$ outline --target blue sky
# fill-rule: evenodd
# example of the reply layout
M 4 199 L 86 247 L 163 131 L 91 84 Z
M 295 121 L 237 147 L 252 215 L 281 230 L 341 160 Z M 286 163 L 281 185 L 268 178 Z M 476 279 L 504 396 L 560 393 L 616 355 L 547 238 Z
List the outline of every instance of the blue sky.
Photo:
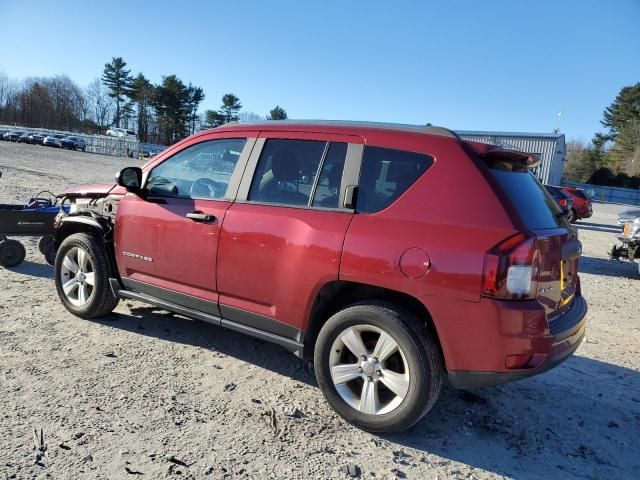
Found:
M 285 1 L 165 2 L 110 1 L 106 2 L 0 0 L 0 69 L 13 78 L 65 74 L 83 86 L 100 75 L 105 64 L 114 56 L 122 56 L 134 73 L 142 72 L 154 82 L 171 73 L 206 90 L 203 108 L 218 108 L 223 93 L 236 92 L 246 109 L 263 115 L 278 103 L 294 118 L 343 119 L 435 124 L 457 129 L 547 132 L 555 129 L 558 111 L 562 109 L 561 130 L 570 138 L 588 139 L 600 128 L 601 113 L 623 86 L 640 82 L 640 0 L 434 1 Z

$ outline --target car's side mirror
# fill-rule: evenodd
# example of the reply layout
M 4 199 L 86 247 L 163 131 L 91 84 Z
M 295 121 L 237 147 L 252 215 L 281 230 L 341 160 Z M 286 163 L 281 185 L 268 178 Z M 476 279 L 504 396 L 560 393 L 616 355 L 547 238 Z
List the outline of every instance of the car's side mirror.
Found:
M 116 174 L 116 184 L 125 188 L 129 191 L 133 193 L 139 193 L 142 188 L 142 172 L 141 168 L 137 167 L 125 167 Z

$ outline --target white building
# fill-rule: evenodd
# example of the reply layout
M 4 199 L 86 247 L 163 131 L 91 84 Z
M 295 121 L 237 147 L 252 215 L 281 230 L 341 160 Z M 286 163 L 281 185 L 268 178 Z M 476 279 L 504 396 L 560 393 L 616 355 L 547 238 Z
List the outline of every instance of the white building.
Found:
M 466 140 L 499 145 L 503 147 L 521 151 L 540 157 L 540 162 L 532 171 L 543 184 L 560 185 L 563 172 L 566 151 L 564 134 L 556 133 L 525 133 L 503 132 L 469 131 L 455 131 L 459 136 Z

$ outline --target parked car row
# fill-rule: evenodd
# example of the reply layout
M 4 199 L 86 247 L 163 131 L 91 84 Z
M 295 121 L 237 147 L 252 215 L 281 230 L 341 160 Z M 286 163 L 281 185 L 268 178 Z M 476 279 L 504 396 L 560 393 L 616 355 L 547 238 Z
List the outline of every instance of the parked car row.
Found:
M 86 151 L 86 141 L 81 137 L 72 135 L 54 134 L 38 132 L 11 131 L 7 130 L 0 130 L 0 140 L 37 145 L 49 146 L 59 148 L 67 148 L 73 150 L 77 150 Z
M 137 134 L 133 131 L 128 129 L 122 128 L 112 127 L 106 131 L 106 135 L 129 140 L 137 140 Z

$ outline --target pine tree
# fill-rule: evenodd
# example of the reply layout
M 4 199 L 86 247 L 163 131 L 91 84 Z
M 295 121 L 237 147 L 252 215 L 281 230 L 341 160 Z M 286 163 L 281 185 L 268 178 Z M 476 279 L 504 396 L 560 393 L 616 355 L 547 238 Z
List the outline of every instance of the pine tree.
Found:
M 160 133 L 160 139 L 164 144 L 169 145 L 187 136 L 189 131 L 189 95 L 188 88 L 176 75 L 164 76 L 162 83 L 154 88 L 152 100 L 153 105 L 156 112 Z
M 640 171 L 639 161 L 640 157 L 640 82 L 634 85 L 622 88 L 612 104 L 605 109 L 603 116 L 602 125 L 608 128 L 607 139 L 614 142 L 613 146 L 609 149 L 606 155 L 607 161 L 611 168 L 616 172 L 625 172 L 632 175 Z
M 288 118 L 287 114 L 285 109 L 278 105 L 272 109 L 269 114 L 267 118 L 269 120 L 284 120 Z
M 217 111 L 213 110 L 206 110 L 204 114 L 204 128 L 208 129 L 211 128 L 215 128 L 225 123 L 225 117 Z
M 195 133 L 196 126 L 196 122 L 198 118 L 197 111 L 200 104 L 204 99 L 205 95 L 203 89 L 200 87 L 195 87 L 189 84 L 188 89 L 188 95 L 189 99 L 188 101 L 189 113 L 189 125 L 191 134 Z
M 116 106 L 116 110 L 113 123 L 120 128 L 122 113 L 121 108 L 121 104 L 125 101 L 124 97 L 128 94 L 131 82 L 130 71 L 125 69 L 127 63 L 120 57 L 113 57 L 111 63 L 106 64 L 103 72 L 102 79 L 103 83 L 110 89 L 109 96 L 115 99 Z
M 142 141 L 148 141 L 150 117 L 149 109 L 151 105 L 151 99 L 153 92 L 153 86 L 149 80 L 140 72 L 131 82 L 128 96 L 136 106 L 137 122 L 137 128 L 138 138 Z
M 238 121 L 238 114 L 242 107 L 240 100 L 234 93 L 229 93 L 222 96 L 222 106 L 218 112 L 224 119 L 224 123 Z

